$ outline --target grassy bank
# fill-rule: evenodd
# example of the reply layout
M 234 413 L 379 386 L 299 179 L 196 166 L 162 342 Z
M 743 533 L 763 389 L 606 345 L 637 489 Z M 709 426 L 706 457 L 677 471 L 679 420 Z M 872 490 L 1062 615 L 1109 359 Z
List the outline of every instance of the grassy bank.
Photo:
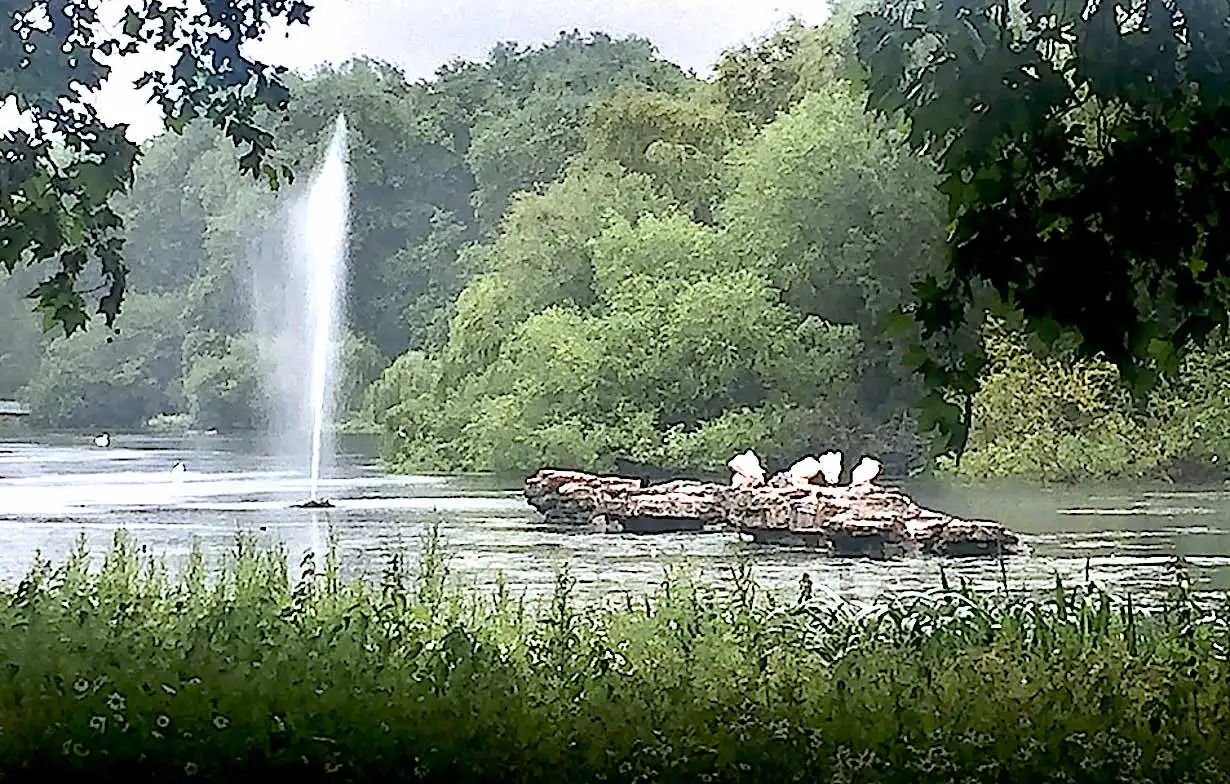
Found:
M 745 572 L 736 572 L 721 596 L 682 575 L 645 600 L 616 607 L 577 606 L 565 571 L 551 600 L 530 607 L 505 591 L 467 596 L 448 588 L 442 543 L 430 535 L 417 566 L 395 558 L 381 582 L 342 582 L 332 561 L 292 584 L 283 552 L 258 551 L 241 539 L 224 571 L 214 580 L 197 554 L 182 575 L 170 577 L 120 535 L 100 570 L 89 571 L 82 551 L 57 568 L 37 562 L 23 583 L 0 596 L 0 771 L 10 779 L 64 773 L 101 777 L 251 779 L 283 773 L 340 780 L 509 781 L 1220 781 L 1230 779 L 1229 607 L 1189 593 L 1180 574 L 1164 609 L 1146 613 L 1089 585 L 1030 597 L 945 590 L 881 605 L 871 612 L 814 599 L 805 581 L 795 603 L 772 605 Z

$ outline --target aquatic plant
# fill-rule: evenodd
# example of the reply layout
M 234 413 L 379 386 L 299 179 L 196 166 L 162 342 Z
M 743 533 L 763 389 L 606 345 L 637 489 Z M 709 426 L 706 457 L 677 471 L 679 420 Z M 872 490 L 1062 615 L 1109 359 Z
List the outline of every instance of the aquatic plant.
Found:
M 687 571 L 674 571 L 653 594 L 618 604 L 580 604 L 568 568 L 561 569 L 549 600 L 529 603 L 501 584 L 494 592 L 464 592 L 448 581 L 448 550 L 435 529 L 428 529 L 417 566 L 396 554 L 379 581 L 342 580 L 335 552 L 292 582 L 285 550 L 260 549 L 241 536 L 222 569 L 210 570 L 198 550 L 176 576 L 120 533 L 99 568 L 91 571 L 83 544 L 58 568 L 38 558 L 23 581 L 0 594 L 0 770 L 7 776 L 65 774 L 246 779 L 276 774 L 431 781 L 982 781 L 1222 781 L 1229 778 L 1230 604 L 1191 591 L 1180 563 L 1165 602 L 1148 611 L 1095 585 L 1056 585 L 1047 592 L 978 594 L 952 586 L 864 606 L 820 596 L 805 577 L 792 601 L 758 591 L 751 562 L 740 562 L 725 585 L 707 586 Z

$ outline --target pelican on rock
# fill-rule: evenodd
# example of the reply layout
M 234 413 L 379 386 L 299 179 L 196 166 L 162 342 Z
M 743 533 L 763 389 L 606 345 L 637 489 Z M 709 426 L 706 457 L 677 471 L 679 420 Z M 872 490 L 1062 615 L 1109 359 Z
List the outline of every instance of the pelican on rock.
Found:
M 765 484 L 765 472 L 759 460 L 752 450 L 748 451 L 733 458 L 729 461 L 728 466 L 733 473 L 731 485 L 737 488 L 759 486 Z
M 819 458 L 820 472 L 827 484 L 832 485 L 838 485 L 842 469 L 842 452 L 838 451 L 832 451 L 826 453 Z
M 851 480 L 851 484 L 856 486 L 863 485 L 869 485 L 881 472 L 883 466 L 880 462 L 869 457 L 864 456 L 861 461 L 853 470 Z
M 791 486 L 804 488 L 810 485 L 810 481 L 822 470 L 822 465 L 816 458 L 809 456 L 796 463 L 789 469 L 788 476 L 788 480 Z

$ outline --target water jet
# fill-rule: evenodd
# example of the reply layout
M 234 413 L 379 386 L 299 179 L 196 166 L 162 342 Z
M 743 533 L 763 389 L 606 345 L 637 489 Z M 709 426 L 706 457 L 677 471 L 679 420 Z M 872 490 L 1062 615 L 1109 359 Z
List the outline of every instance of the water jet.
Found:
M 346 266 L 349 202 L 347 154 L 347 128 L 344 115 L 338 114 L 324 156 L 307 185 L 284 208 L 280 224 L 284 227 L 263 257 L 254 271 L 254 317 L 267 377 L 275 400 L 273 433 L 282 452 L 307 461 L 308 499 L 297 508 L 328 508 L 334 505 L 319 496 L 320 475 L 327 455 L 335 404 L 336 369 L 343 329 L 342 306 Z

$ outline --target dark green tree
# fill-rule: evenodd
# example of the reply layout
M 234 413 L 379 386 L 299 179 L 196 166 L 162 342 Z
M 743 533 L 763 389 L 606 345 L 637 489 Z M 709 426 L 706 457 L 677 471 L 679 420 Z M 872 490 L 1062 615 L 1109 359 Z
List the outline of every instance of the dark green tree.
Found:
M 300 0 L 212 0 L 204 3 L 152 0 L 124 6 L 117 25 L 102 17 L 94 0 L 18 0 L 5 4 L 0 39 L 0 97 L 12 98 L 20 115 L 19 127 L 0 136 L 0 263 L 10 270 L 19 265 L 37 265 L 49 273 L 31 294 L 48 330 L 59 324 L 68 335 L 84 326 L 89 317 L 86 297 L 100 293 L 97 309 L 110 327 L 120 310 L 128 273 L 122 255 L 121 219 L 111 201 L 131 184 L 139 147 L 126 138 L 127 126 L 102 122 L 91 96 L 111 72 L 102 58 L 127 56 L 150 50 L 179 55 L 165 67 L 151 67 L 136 83 L 151 93 L 171 130 L 180 131 L 194 118 L 207 118 L 241 149 L 240 170 L 276 182 L 290 173 L 277 170 L 265 160 L 273 138 L 258 120 L 262 111 L 283 111 L 289 98 L 278 69 L 244 56 L 241 45 L 260 37 L 274 20 L 307 24 L 310 6 Z
M 872 106 L 886 114 L 904 110 L 910 121 L 910 143 L 938 162 L 951 225 L 945 269 L 917 284 L 915 303 L 903 312 L 921 325 L 913 357 L 930 386 L 971 394 L 986 357 L 978 348 L 951 340 L 990 307 L 1023 315 L 1023 328 L 1048 341 L 1071 330 L 1085 354 L 1103 354 L 1143 391 L 1159 371 L 1173 370 L 1183 349 L 1226 324 L 1230 299 L 1230 121 L 1230 5 L 1224 0 L 1146 0 L 1087 4 L 1044 0 L 904 0 L 858 18 L 858 51 L 868 69 Z M 964 434 L 958 409 L 939 400 L 933 412 L 958 447 Z
M 575 32 L 562 34 L 556 42 L 533 50 L 506 43 L 496 47 L 489 56 L 486 78 L 494 88 L 475 118 L 467 159 L 478 184 L 473 198 L 483 230 L 491 231 L 506 212 L 513 193 L 543 188 L 560 178 L 569 162 L 582 150 L 586 110 L 591 102 L 609 95 L 620 86 L 635 85 L 675 93 L 690 82 L 677 65 L 661 59 L 652 43 L 640 38 L 616 39 L 601 33 L 586 35 Z

